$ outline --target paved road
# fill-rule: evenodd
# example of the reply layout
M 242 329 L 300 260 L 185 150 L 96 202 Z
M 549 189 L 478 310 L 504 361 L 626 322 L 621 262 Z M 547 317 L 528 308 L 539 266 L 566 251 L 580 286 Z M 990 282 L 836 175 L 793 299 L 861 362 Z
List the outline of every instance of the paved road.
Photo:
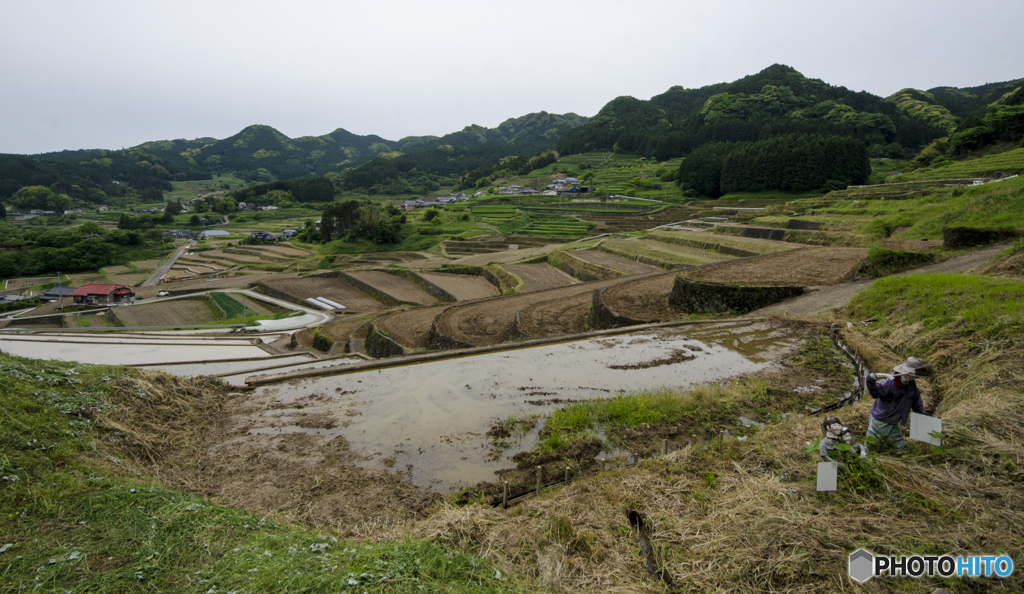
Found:
M 169 270 L 180 256 L 190 247 L 190 243 L 180 247 L 175 252 L 164 264 L 160 266 L 152 276 L 144 282 L 141 286 L 154 286 L 158 284 L 163 277 Z

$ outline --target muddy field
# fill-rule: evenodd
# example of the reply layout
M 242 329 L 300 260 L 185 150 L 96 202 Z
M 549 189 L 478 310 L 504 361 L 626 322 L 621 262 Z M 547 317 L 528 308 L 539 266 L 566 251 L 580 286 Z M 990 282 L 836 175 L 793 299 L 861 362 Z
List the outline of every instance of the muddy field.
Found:
M 167 326 L 193 325 L 211 323 L 218 319 L 205 301 L 194 299 L 179 299 L 160 303 L 138 305 L 114 308 L 113 313 L 128 327 Z
M 668 299 L 677 273 L 668 273 L 649 278 L 645 278 L 626 282 L 610 288 L 604 292 L 605 303 L 615 312 L 623 316 L 637 320 L 650 321 L 666 321 L 685 318 L 685 314 L 677 311 L 669 305 Z
M 577 285 L 541 292 L 518 295 L 450 308 L 437 317 L 437 323 L 444 334 L 475 346 L 482 346 L 503 343 L 511 338 L 515 314 L 518 309 L 529 304 L 576 295 L 621 282 L 621 278 Z
M 292 296 L 301 302 L 308 298 L 323 297 L 345 306 L 347 311 L 358 312 L 376 311 L 383 308 L 382 304 L 376 300 L 339 279 L 330 277 L 307 277 L 265 280 L 265 284 L 272 289 L 285 293 Z
M 426 281 L 448 292 L 459 301 L 464 301 L 495 296 L 500 294 L 497 288 L 481 276 L 476 276 L 427 272 L 416 273 Z
M 623 273 L 627 275 L 641 274 L 659 270 L 657 267 L 637 262 L 599 250 L 583 250 L 570 252 L 574 256 L 594 264 L 606 267 Z
M 592 299 L 592 292 L 585 292 L 573 296 L 536 303 L 524 307 L 519 311 L 520 327 L 522 331 L 534 338 L 546 338 L 581 333 L 586 331 L 586 320 Z
M 373 323 L 399 344 L 408 349 L 424 349 L 428 346 L 433 319 L 446 309 L 453 306 L 449 304 L 427 307 L 392 313 L 379 318 Z
M 381 271 L 352 271 L 347 273 L 360 281 L 400 301 L 425 305 L 434 305 L 438 303 L 438 299 L 404 278 Z
M 327 398 L 326 394 L 314 393 L 286 405 L 276 400 L 273 389 L 262 393 L 236 397 L 225 402 L 221 425 L 208 432 L 203 450 L 203 471 L 206 490 L 225 504 L 258 513 L 291 516 L 314 525 L 333 526 L 346 535 L 356 535 L 372 517 L 391 523 L 421 517 L 429 503 L 437 496 L 420 491 L 409 482 L 397 467 L 394 472 L 364 469 L 356 466 L 367 454 L 350 451 L 344 437 L 329 438 L 319 434 L 346 422 L 346 417 L 334 418 L 307 411 Z
M 838 285 L 852 281 L 861 262 L 866 260 L 870 251 L 866 248 L 828 247 L 814 247 L 784 252 L 730 262 L 710 267 L 684 271 L 683 276 L 710 282 L 737 284 L 753 286 L 829 286 Z
M 530 292 L 574 285 L 581 282 L 557 268 L 544 263 L 536 264 L 506 264 L 501 267 L 523 280 L 523 286 L 521 292 Z

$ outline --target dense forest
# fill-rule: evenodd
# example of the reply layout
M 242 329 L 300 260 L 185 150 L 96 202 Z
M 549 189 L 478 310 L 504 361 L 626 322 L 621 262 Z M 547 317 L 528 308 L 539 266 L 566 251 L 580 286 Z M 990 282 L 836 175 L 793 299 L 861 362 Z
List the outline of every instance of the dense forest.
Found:
M 864 143 L 850 137 L 794 134 L 750 142 L 722 142 L 705 144 L 695 150 L 680 164 L 679 179 L 688 187 L 710 197 L 716 197 L 729 192 L 748 191 L 755 192 L 768 190 L 799 191 L 843 189 L 851 184 L 861 184 L 867 181 L 871 171 L 867 148 Z
M 164 244 L 166 240 L 161 231 L 106 230 L 91 221 L 69 230 L 55 230 L 38 227 L 19 232 L 12 228 L 0 229 L 0 244 L 9 250 L 0 254 L 0 278 L 10 278 L 55 273 L 71 273 L 91 271 L 114 264 L 123 264 L 133 259 L 165 255 Z
M 952 121 L 924 117 L 908 108 L 917 105 L 911 101 L 901 106 L 897 101 L 829 85 L 819 80 L 807 78 L 789 66 L 774 65 L 757 74 L 733 82 L 692 89 L 676 87 L 647 101 L 626 97 L 617 98 L 608 104 L 588 123 L 569 131 L 554 146 L 562 154 L 597 150 L 613 150 L 664 159 L 686 155 L 701 145 L 716 142 L 750 142 L 797 133 L 849 137 L 865 143 L 872 155 L 902 157 L 907 150 L 912 153 L 932 140 L 947 135 Z

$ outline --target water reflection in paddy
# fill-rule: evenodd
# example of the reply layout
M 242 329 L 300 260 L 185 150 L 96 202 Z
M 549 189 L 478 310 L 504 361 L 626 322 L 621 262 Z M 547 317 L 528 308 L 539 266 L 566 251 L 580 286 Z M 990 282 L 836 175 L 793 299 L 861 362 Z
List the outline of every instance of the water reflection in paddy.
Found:
M 642 332 L 309 380 L 260 388 L 255 396 L 270 395 L 287 407 L 259 416 L 264 424 L 251 432 L 271 434 L 302 432 L 328 438 L 344 436 L 352 450 L 365 453 L 367 467 L 410 471 L 415 484 L 444 490 L 494 479 L 494 471 L 515 465 L 509 459 L 515 452 L 535 444 L 537 431 L 530 432 L 519 446 L 491 460 L 491 441 L 485 434 L 496 419 L 553 411 L 560 401 L 605 398 L 619 393 L 664 387 L 682 388 L 701 383 L 725 379 L 766 368 L 770 350 L 791 348 L 801 340 L 783 328 L 714 324 Z M 282 427 L 280 422 L 300 409 L 304 415 L 325 415 L 334 419 L 332 428 L 311 429 L 293 425 Z M 694 357 L 681 362 L 667 363 L 681 355 Z

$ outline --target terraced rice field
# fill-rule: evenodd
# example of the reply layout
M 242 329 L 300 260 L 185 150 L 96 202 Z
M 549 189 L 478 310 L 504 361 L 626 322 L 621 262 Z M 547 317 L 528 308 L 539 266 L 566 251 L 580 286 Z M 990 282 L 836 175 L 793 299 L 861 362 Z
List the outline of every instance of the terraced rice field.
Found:
M 869 250 L 864 248 L 817 247 L 813 249 L 806 248 L 735 261 L 711 267 L 688 270 L 681 273 L 686 277 L 713 282 L 760 286 L 832 286 L 852 281 L 861 262 L 867 260 Z
M 433 305 L 438 303 L 438 299 L 404 278 L 381 271 L 349 271 L 348 275 L 399 301 L 424 305 Z
M 570 252 L 573 255 L 588 262 L 609 268 L 623 273 L 627 275 L 641 274 L 660 270 L 657 267 L 639 262 L 635 262 L 625 258 L 600 250 L 582 250 Z
M 647 234 L 646 240 L 660 243 L 666 243 L 670 246 L 697 248 L 702 250 L 709 249 L 702 246 L 711 246 L 715 244 L 756 254 L 764 254 L 775 253 L 805 247 L 804 245 L 766 239 L 740 237 L 706 232 L 659 230 Z
M 515 314 L 521 307 L 543 301 L 587 293 L 620 282 L 621 278 L 577 285 L 541 292 L 529 293 L 463 305 L 453 306 L 441 313 L 436 320 L 439 327 L 445 335 L 475 346 L 481 346 L 501 343 L 511 339 Z
M 123 322 L 124 327 L 170 327 L 213 323 L 219 319 L 207 303 L 198 299 L 177 299 L 160 303 L 138 305 L 118 307 L 111 310 L 114 315 Z
M 308 298 L 323 297 L 345 306 L 347 310 L 355 312 L 376 311 L 383 308 L 382 304 L 376 300 L 339 279 L 330 277 L 282 278 L 271 278 L 263 282 L 270 288 L 291 296 L 298 302 L 302 303 Z
M 495 296 L 500 294 L 499 290 L 482 276 L 475 276 L 429 272 L 424 271 L 416 273 L 419 277 L 451 294 L 458 301 L 462 301 Z
M 629 281 L 611 287 L 604 292 L 605 303 L 615 312 L 623 316 L 636 320 L 647 321 L 667 321 L 686 317 L 686 314 L 677 311 L 669 305 L 668 299 L 677 273 L 667 273 L 651 277 Z
M 160 266 L 163 260 L 155 259 L 148 260 L 133 262 L 132 264 L 139 268 L 146 269 L 154 269 Z
M 428 345 L 433 321 L 436 316 L 453 305 L 448 303 L 443 305 L 420 308 L 387 314 L 374 320 L 374 325 L 398 343 L 407 349 L 425 349 Z
M 585 332 L 586 328 L 586 319 L 588 315 L 592 299 L 592 290 L 575 295 L 536 303 L 525 306 L 519 311 L 519 318 L 520 330 L 534 338 L 542 338 L 562 336 Z
M 501 267 L 523 280 L 523 286 L 520 292 L 531 292 L 579 284 L 580 281 L 560 270 L 545 263 L 536 264 L 506 264 Z

